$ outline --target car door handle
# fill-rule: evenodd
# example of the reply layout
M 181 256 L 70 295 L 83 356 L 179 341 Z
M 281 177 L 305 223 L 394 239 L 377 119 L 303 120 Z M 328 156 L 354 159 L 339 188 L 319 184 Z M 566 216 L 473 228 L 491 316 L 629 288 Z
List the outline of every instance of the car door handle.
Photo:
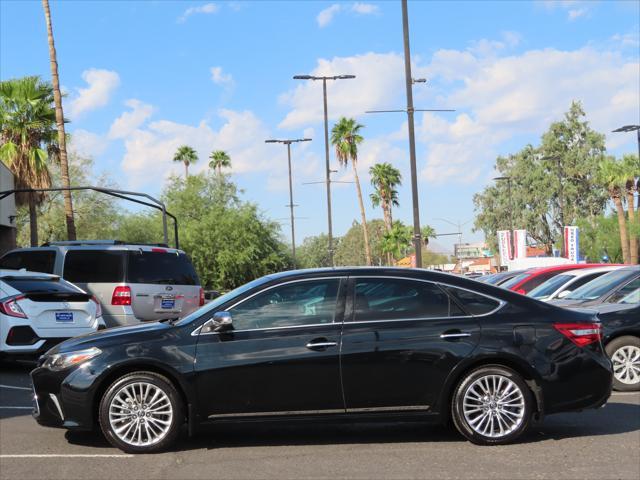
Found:
M 442 339 L 453 339 L 469 337 L 471 336 L 471 333 L 467 332 L 462 332 L 458 331 L 456 332 L 445 332 L 440 335 L 441 340 Z
M 306 344 L 306 348 L 313 350 L 323 350 L 329 347 L 332 347 L 337 346 L 337 343 L 324 340 L 320 341 L 311 341 Z

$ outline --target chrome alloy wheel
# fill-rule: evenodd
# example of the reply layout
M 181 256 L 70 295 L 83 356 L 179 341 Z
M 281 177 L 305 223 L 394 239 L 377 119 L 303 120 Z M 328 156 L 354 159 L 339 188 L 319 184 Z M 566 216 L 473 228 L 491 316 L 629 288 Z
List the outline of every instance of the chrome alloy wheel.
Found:
M 633 345 L 624 345 L 616 350 L 611 357 L 613 364 L 614 375 L 617 380 L 627 385 L 634 385 L 640 382 L 640 348 Z
M 168 433 L 172 423 L 173 411 L 169 397 L 162 389 L 150 383 L 144 382 L 137 382 L 125 386 L 118 390 L 109 405 L 109 420 L 112 430 L 121 441 L 134 446 L 149 446 L 160 442 Z
M 486 375 L 476 380 L 466 389 L 463 399 L 463 412 L 466 422 L 476 433 L 486 437 L 501 438 L 516 430 L 524 422 L 525 408 L 525 402 L 522 390 L 511 380 L 505 376 L 499 375 Z

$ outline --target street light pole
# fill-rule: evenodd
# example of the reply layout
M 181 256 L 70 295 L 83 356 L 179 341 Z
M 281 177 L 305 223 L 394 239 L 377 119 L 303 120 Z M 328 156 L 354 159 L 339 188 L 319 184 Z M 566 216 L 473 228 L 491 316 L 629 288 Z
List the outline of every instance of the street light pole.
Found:
M 295 231 L 294 206 L 296 206 L 293 202 L 292 176 L 291 155 L 291 143 L 312 141 L 308 138 L 304 138 L 302 139 L 293 139 L 281 140 L 275 139 L 265 140 L 265 143 L 281 143 L 287 145 L 288 167 L 289 195 L 289 206 L 290 210 L 291 235 L 292 241 L 292 257 L 295 268 L 296 264 L 296 254 Z
M 314 80 L 312 81 L 322 80 L 323 88 L 324 131 L 325 141 L 325 177 L 327 201 L 328 237 L 328 249 L 330 266 L 334 266 L 334 254 L 333 245 L 332 222 L 331 195 L 331 176 L 329 152 L 328 116 L 327 97 L 327 80 L 355 79 L 355 75 L 316 76 L 308 75 L 295 75 L 292 79 L 305 80 Z
M 416 267 L 422 268 L 422 258 L 421 251 L 422 247 L 419 212 L 419 201 L 417 181 L 417 173 L 415 143 L 414 118 L 414 111 L 412 91 L 413 78 L 411 72 L 410 44 L 409 39 L 408 11 L 407 0 L 402 0 L 402 11 L 404 50 L 405 76 L 406 85 L 407 107 L 410 160 L 411 184 L 413 208 L 413 238 L 415 253 L 415 259 Z

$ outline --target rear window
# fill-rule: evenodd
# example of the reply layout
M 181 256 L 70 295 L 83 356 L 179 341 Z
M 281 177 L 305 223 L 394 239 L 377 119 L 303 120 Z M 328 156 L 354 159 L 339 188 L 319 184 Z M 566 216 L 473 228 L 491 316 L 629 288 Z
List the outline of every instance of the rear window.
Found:
M 144 251 L 142 252 L 129 252 L 127 275 L 127 282 L 131 283 L 148 284 L 194 285 L 199 285 L 199 280 L 192 264 L 188 257 L 184 253 L 179 254 L 167 252 L 152 252 Z
M 24 294 L 75 293 L 82 292 L 79 288 L 61 279 L 46 279 L 10 277 L 3 277 L 2 281 L 20 292 Z
M 66 253 L 64 264 L 64 269 L 63 278 L 71 282 L 78 283 L 120 283 L 124 281 L 124 251 L 94 250 L 71 250 Z
M 528 278 L 531 274 L 530 272 L 524 272 L 500 284 L 500 286 L 506 289 L 509 289 L 515 285 Z
M 18 270 L 23 268 L 30 271 L 46 273 L 53 273 L 55 260 L 55 251 L 51 250 L 35 250 L 33 251 L 24 251 L 10 252 L 0 259 L 0 268 L 7 269 L 13 269 Z

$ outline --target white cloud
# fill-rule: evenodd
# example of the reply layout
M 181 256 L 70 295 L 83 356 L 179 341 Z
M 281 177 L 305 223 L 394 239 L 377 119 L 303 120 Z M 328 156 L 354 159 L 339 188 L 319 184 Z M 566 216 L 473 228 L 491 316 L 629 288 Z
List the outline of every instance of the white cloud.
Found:
M 177 18 L 178 23 L 183 23 L 191 16 L 197 14 L 213 14 L 218 12 L 219 8 L 215 3 L 208 3 L 203 5 L 195 7 L 190 7 L 185 10 L 181 16 Z
M 363 114 L 366 110 L 385 108 L 398 108 L 404 95 L 402 84 L 404 76 L 404 64 L 401 55 L 390 53 L 386 54 L 368 53 L 351 57 L 336 57 L 330 60 L 319 59 L 316 67 L 310 74 L 318 76 L 324 75 L 355 74 L 357 79 L 331 81 L 327 82 L 328 96 L 328 109 L 330 118 L 335 119 L 342 115 L 355 116 Z M 281 128 L 294 128 L 305 127 L 312 123 L 323 120 L 322 85 L 317 81 L 304 81 L 295 88 L 281 96 L 280 101 L 286 105 L 290 105 L 292 109 L 280 124 Z
M 232 74 L 227 74 L 223 73 L 222 66 L 210 67 L 211 78 L 214 83 L 218 85 L 225 85 L 229 86 L 234 84 Z
M 363 15 L 375 14 L 379 12 L 379 7 L 376 5 L 358 2 L 357 2 L 352 5 L 351 10 L 356 13 Z
M 323 10 L 317 15 L 316 20 L 320 28 L 323 28 L 329 24 L 333 19 L 336 14 L 342 10 L 342 6 L 338 4 L 334 4 L 329 7 Z
M 102 69 L 90 69 L 83 71 L 82 76 L 83 80 L 89 85 L 85 88 L 76 88 L 77 92 L 71 99 L 69 103 L 69 113 L 72 118 L 89 111 L 105 106 L 109 101 L 112 94 L 119 85 L 121 80 L 116 72 Z
M 146 104 L 136 99 L 130 99 L 125 102 L 125 105 L 131 108 L 131 111 L 124 112 L 121 116 L 115 119 L 110 128 L 108 135 L 109 138 L 113 139 L 126 137 L 138 128 L 153 114 L 154 108 L 152 105 Z
M 569 20 L 573 21 L 574 20 L 581 17 L 586 15 L 587 13 L 587 9 L 585 8 L 581 8 L 577 9 L 573 9 L 569 10 L 568 15 Z
M 83 157 L 95 157 L 103 153 L 106 149 L 109 142 L 105 137 L 82 129 L 75 129 L 71 134 L 71 140 L 69 146 L 71 151 Z
M 590 2 L 583 0 L 543 0 L 541 3 L 545 9 L 550 11 L 561 10 L 566 11 L 568 20 L 573 21 L 581 17 L 587 16 L 594 2 Z

